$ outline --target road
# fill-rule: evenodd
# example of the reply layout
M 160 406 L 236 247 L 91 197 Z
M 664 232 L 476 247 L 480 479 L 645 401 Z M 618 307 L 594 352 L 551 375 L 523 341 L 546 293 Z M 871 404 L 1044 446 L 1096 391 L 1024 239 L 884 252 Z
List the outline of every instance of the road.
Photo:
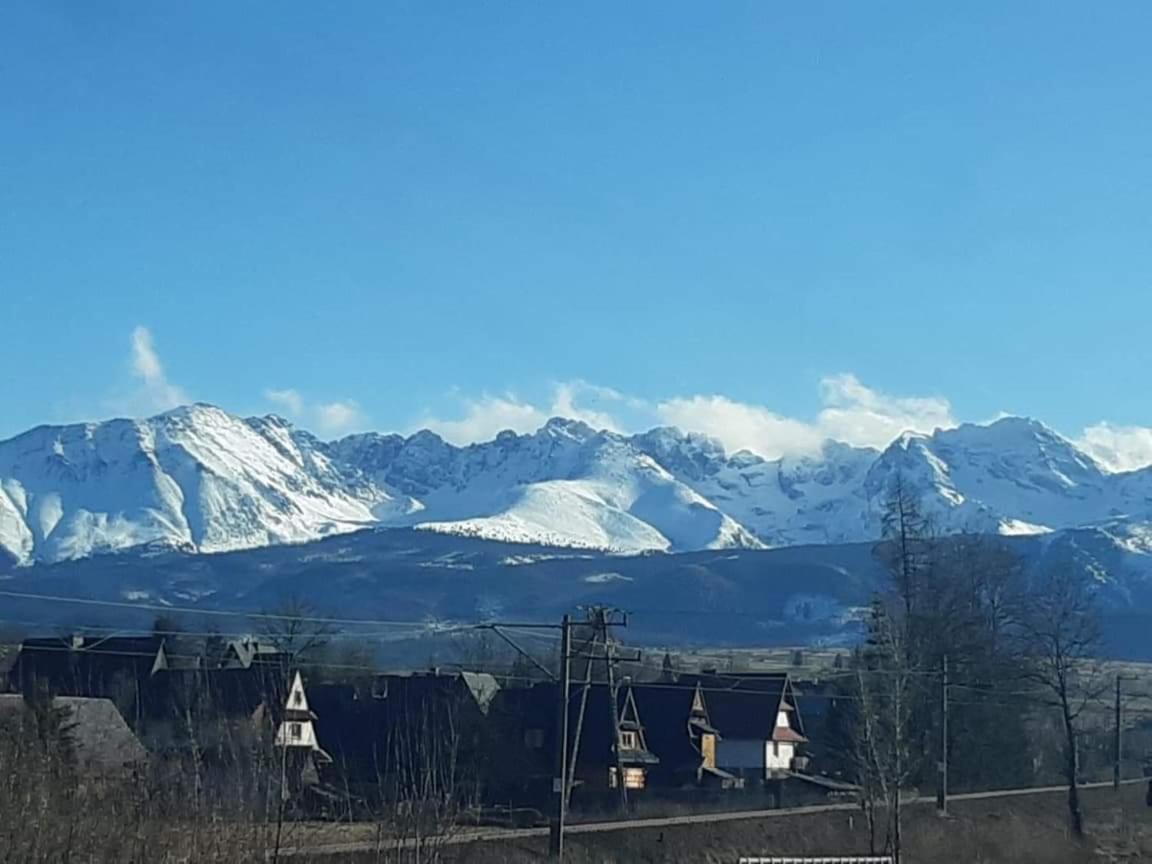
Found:
M 775 819 L 828 812 L 859 810 L 858 803 L 838 803 L 778 809 L 711 812 L 701 814 L 570 824 L 566 827 L 565 836 L 626 830 L 644 829 L 758 819 Z M 441 840 L 445 844 L 459 844 L 475 842 L 488 842 L 548 836 L 549 828 L 518 829 L 488 828 L 461 831 Z M 281 850 L 281 856 L 292 857 L 321 854 L 330 855 L 371 852 L 377 849 L 376 842 L 352 841 L 293 847 Z M 951 802 L 1066 792 L 1067 786 L 1055 786 L 1018 788 L 952 795 L 948 797 Z M 918 805 L 935 804 L 935 797 L 923 796 L 904 802 Z M 1081 784 L 1079 788 L 1088 789 L 1112 787 L 1111 781 Z M 1123 785 L 1142 784 L 1148 782 L 1146 778 L 1134 778 L 1121 781 Z M 398 842 L 397 846 L 408 846 L 412 843 Z

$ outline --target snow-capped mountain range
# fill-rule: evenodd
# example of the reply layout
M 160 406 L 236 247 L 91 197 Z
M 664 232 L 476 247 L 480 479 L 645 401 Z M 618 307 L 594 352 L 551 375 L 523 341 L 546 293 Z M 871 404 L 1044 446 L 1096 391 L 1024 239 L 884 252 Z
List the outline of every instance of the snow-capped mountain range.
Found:
M 1152 514 L 1152 468 L 1110 474 L 1074 445 L 1036 421 L 1014 418 L 938 431 L 931 435 L 904 434 L 882 452 L 829 441 L 818 456 L 766 460 L 747 452 L 727 453 L 715 440 L 665 427 L 630 436 L 595 430 L 581 422 L 555 418 L 534 434 L 502 433 L 489 442 L 457 448 L 427 430 L 408 437 L 367 433 L 326 443 L 275 416 L 243 419 L 200 403 L 144 419 L 36 428 L 0 443 L 0 549 L 19 563 L 52 562 L 138 548 L 171 548 L 212 552 L 305 541 L 376 525 L 403 526 L 502 540 L 625 552 L 690 550 L 856 542 L 877 537 L 880 511 L 891 478 L 898 472 L 942 529 L 1029 535 L 1092 525 L 1145 552 Z

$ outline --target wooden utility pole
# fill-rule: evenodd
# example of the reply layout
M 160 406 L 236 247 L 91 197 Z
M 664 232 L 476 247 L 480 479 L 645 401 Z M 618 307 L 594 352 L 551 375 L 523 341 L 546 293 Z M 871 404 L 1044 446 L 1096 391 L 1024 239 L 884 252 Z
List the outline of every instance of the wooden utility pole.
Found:
M 1113 788 L 1119 791 L 1121 776 L 1122 719 L 1121 714 L 1121 675 L 1117 673 L 1115 679 L 1114 728 L 1114 743 Z
M 947 815 L 948 781 L 949 710 L 948 656 L 944 655 L 942 659 L 941 698 L 941 735 L 939 773 L 938 810 L 941 815 Z
M 555 775 L 553 779 L 553 790 L 556 796 L 556 812 L 550 831 L 550 853 L 557 862 L 563 861 L 564 831 L 565 827 L 569 784 L 568 743 L 569 707 L 571 672 L 571 619 L 566 613 L 561 622 L 560 674 L 557 689 L 558 694 L 557 705 L 557 736 L 555 748 Z
M 607 626 L 607 614 L 604 609 L 597 610 L 599 622 L 603 628 L 605 643 L 605 664 L 611 727 L 613 734 L 613 750 L 615 758 L 616 776 L 621 811 L 627 810 L 628 802 L 627 787 L 620 752 L 620 722 L 618 700 L 618 692 L 615 678 L 614 663 L 611 643 L 608 637 Z

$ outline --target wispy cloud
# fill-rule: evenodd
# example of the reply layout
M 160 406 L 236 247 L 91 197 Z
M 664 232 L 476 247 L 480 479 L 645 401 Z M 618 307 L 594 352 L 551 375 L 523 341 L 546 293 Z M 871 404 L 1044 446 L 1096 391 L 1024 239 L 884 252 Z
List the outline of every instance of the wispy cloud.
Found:
M 151 330 L 141 324 L 133 329 L 131 336 L 131 371 L 139 383 L 138 391 L 129 399 L 129 404 L 137 406 L 133 408 L 134 413 L 142 408 L 146 411 L 164 411 L 189 402 L 188 394 L 180 387 L 169 381 L 155 345 Z
M 267 401 L 279 407 L 289 415 L 295 417 L 300 416 L 304 409 L 304 401 L 302 396 L 296 389 L 266 389 L 263 395 Z
M 533 432 L 554 416 L 580 420 L 597 429 L 623 431 L 624 427 L 612 409 L 633 408 L 639 403 L 614 390 L 579 380 L 554 383 L 549 399 L 537 405 L 510 392 L 461 398 L 456 417 L 444 418 L 427 414 L 411 428 L 429 428 L 452 443 L 463 444 L 490 439 L 502 431 L 509 430 L 520 433 Z
M 1133 470 L 1152 465 L 1152 428 L 1137 426 L 1120 426 L 1102 422 L 1086 428 L 1081 436 L 1074 443 L 1107 469 L 1116 472 Z
M 134 327 L 128 335 L 126 359 L 121 367 L 123 371 L 108 386 L 105 392 L 70 398 L 56 406 L 54 419 L 58 422 L 75 422 L 110 416 L 137 418 L 149 416 L 187 404 L 193 401 L 186 389 L 170 380 L 151 329 L 143 324 Z
M 310 427 L 322 435 L 335 436 L 361 430 L 366 427 L 366 418 L 359 404 L 353 400 L 322 401 L 314 402 L 307 399 L 295 388 L 278 389 L 270 388 L 263 392 L 264 399 L 275 406 L 294 422 Z
M 673 425 L 718 439 L 729 452 L 746 449 L 767 458 L 816 452 L 829 439 L 881 449 L 905 431 L 928 433 L 959 424 L 950 401 L 943 397 L 895 395 L 867 386 L 851 373 L 839 373 L 819 380 L 819 411 L 809 418 L 785 415 L 764 404 L 736 400 L 721 394 L 688 394 L 652 401 L 582 380 L 555 382 L 544 399 L 532 401 L 510 392 L 457 397 L 456 408 L 445 415 L 427 413 L 409 429 L 429 428 L 457 445 L 491 439 L 501 431 L 534 432 L 553 415 L 582 420 L 595 428 L 621 432 L 641 431 L 656 425 Z M 167 410 L 192 401 L 187 391 L 169 378 L 151 329 L 141 324 L 131 331 L 129 365 L 134 385 L 102 403 L 102 413 L 136 416 Z M 320 434 L 332 437 L 368 428 L 368 419 L 360 404 L 353 399 L 317 400 L 294 388 L 268 388 L 262 393 L 265 401 L 293 421 Z M 1070 437 L 1073 442 L 1109 471 L 1129 471 L 1152 465 L 1152 428 L 1099 422 Z M 67 413 L 91 416 L 91 412 L 71 409 Z
M 509 393 L 461 399 L 458 415 L 448 418 L 427 416 L 419 423 L 457 444 L 488 439 L 506 428 L 520 433 L 534 431 L 552 415 L 584 420 L 594 427 L 616 431 L 634 431 L 660 424 L 678 426 L 686 431 L 706 434 L 719 440 L 729 451 L 746 449 L 771 459 L 786 454 L 816 452 L 829 437 L 861 446 L 882 447 L 906 430 L 927 432 L 956 424 L 949 401 L 936 397 L 895 397 L 865 386 L 854 375 L 844 374 L 823 378 L 819 387 L 823 407 L 814 420 L 785 416 L 763 405 L 737 401 L 720 394 L 680 396 L 653 402 L 582 381 L 555 383 L 548 401 L 534 403 Z

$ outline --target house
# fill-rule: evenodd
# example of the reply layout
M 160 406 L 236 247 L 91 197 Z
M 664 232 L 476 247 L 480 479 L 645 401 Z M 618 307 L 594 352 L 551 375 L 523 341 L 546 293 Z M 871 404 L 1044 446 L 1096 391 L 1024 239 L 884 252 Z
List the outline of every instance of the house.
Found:
M 631 691 L 638 710 L 645 720 L 646 745 L 660 760 L 648 770 L 652 786 L 666 788 L 687 788 L 707 786 L 722 788 L 737 788 L 743 786 L 743 780 L 717 767 L 717 746 L 721 736 L 710 720 L 705 694 L 699 683 L 692 687 L 670 683 L 632 684 Z
M 80 777 L 107 780 L 128 780 L 138 775 L 147 766 L 148 753 L 112 701 L 106 698 L 59 696 L 52 698 L 50 705 L 59 713 L 60 729 L 72 752 Z M 6 734 L 10 734 L 23 723 L 28 723 L 27 729 L 33 729 L 32 709 L 22 694 L 0 695 L 0 721 Z
M 306 750 L 317 755 L 326 762 L 331 761 L 327 754 L 319 747 L 315 729 L 316 715 L 310 710 L 301 675 L 298 671 L 293 674 L 292 681 L 280 712 L 274 742 L 277 747 L 294 750 Z
M 153 676 L 168 666 L 164 638 L 158 635 L 138 636 L 68 636 L 24 639 L 9 673 L 10 688 L 27 696 L 41 690 L 55 696 L 72 696 L 112 699 L 125 717 L 135 725 L 143 708 L 144 694 Z
M 492 674 L 433 670 L 380 675 L 359 685 L 347 684 L 323 685 L 308 688 L 307 695 L 314 717 L 318 744 L 332 759 L 321 774 L 325 782 L 340 789 L 349 789 L 369 800 L 380 796 L 411 797 L 417 789 L 476 790 L 488 761 L 499 757 L 489 741 L 492 728 L 488 720 L 493 701 L 500 689 Z
M 160 669 L 150 680 L 144 694 L 144 708 L 136 728 L 149 750 L 172 760 L 191 759 L 229 764 L 248 757 L 273 743 L 293 680 L 276 667 L 254 664 L 246 668 L 203 668 L 198 666 Z
M 568 748 L 577 755 L 571 767 L 574 785 L 572 801 L 595 805 L 613 799 L 622 781 L 626 790 L 639 793 L 648 787 L 649 771 L 661 761 L 647 744 L 646 728 L 631 684 L 617 686 L 614 701 L 612 690 L 605 683 L 593 682 L 588 688 L 574 687 L 569 701 Z M 558 685 L 550 681 L 528 688 L 502 691 L 493 718 L 504 735 L 502 773 L 491 781 L 497 799 L 539 804 L 551 795 L 555 758 L 560 736 L 557 729 L 558 711 Z
M 798 753 L 798 747 L 807 741 L 790 678 L 787 673 L 719 674 L 708 671 L 700 674 L 679 676 L 681 686 L 698 686 L 704 692 L 712 722 L 721 735 L 717 743 L 716 763 L 719 768 L 759 785 L 787 778 L 806 765 L 806 758 Z
M 272 643 L 248 636 L 230 640 L 225 644 L 223 653 L 219 660 L 219 669 L 249 669 L 255 667 L 261 667 L 277 670 L 286 675 L 292 663 L 292 655 L 282 650 Z
M 319 745 L 315 729 L 316 716 L 310 709 L 301 675 L 297 670 L 293 675 L 289 688 L 282 702 L 264 703 L 258 711 L 268 711 L 270 720 L 276 729 L 273 741 L 282 761 L 282 776 L 287 784 L 287 793 L 294 796 L 304 789 L 319 784 L 321 767 L 332 763 L 332 759 Z M 261 722 L 258 715 L 255 722 Z

